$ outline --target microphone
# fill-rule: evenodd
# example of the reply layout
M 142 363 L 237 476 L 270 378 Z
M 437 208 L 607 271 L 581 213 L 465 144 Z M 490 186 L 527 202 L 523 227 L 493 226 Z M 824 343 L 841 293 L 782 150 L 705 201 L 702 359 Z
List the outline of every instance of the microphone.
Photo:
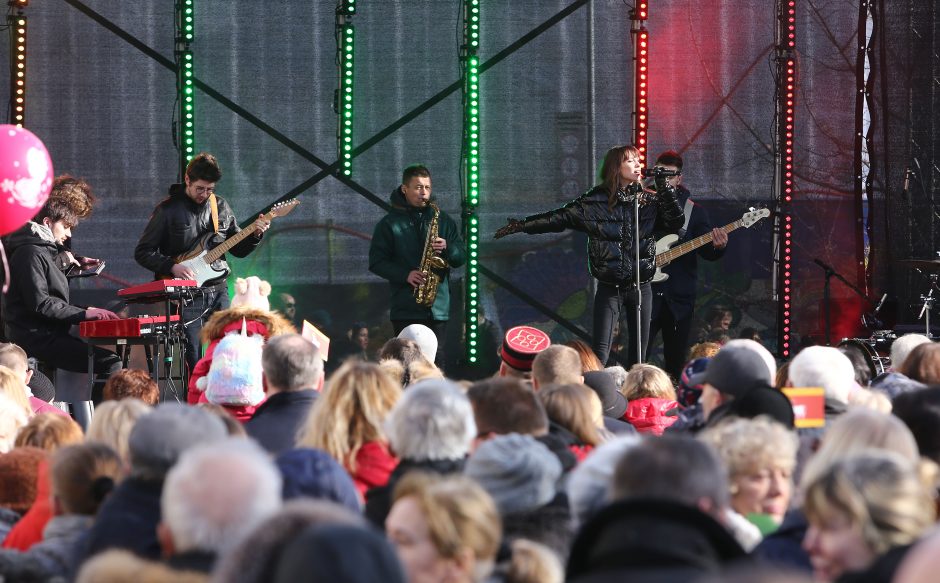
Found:
M 884 293 L 883 295 L 876 305 L 873 311 L 873 315 L 877 315 L 886 300 L 888 294 Z
M 642 171 L 642 177 L 672 177 L 681 176 L 681 171 L 677 170 L 670 170 L 665 168 L 659 167 L 655 167 L 651 168 L 644 168 Z

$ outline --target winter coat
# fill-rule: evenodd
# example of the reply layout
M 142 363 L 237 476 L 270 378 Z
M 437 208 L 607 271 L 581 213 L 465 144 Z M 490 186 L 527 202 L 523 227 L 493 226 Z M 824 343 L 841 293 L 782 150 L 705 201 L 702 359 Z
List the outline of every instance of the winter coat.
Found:
M 200 397 L 205 391 L 197 386 L 198 381 L 206 376 L 210 369 L 215 348 L 223 337 L 230 333 L 240 333 L 244 319 L 247 334 L 250 336 L 260 334 L 266 339 L 279 334 L 296 333 L 294 326 L 278 312 L 263 310 L 246 306 L 236 306 L 214 313 L 204 325 L 201 332 L 202 341 L 208 343 L 206 353 L 196 364 L 190 376 L 186 401 L 191 405 L 200 402 Z
M 135 248 L 134 257 L 140 265 L 154 273 L 155 277 L 168 276 L 176 262 L 174 258 L 192 250 L 203 236 L 214 231 L 211 215 L 211 206 L 208 199 L 201 206 L 186 196 L 184 184 L 174 184 L 169 187 L 169 196 L 156 206 Z M 206 247 L 211 248 L 236 234 L 241 230 L 229 205 L 225 199 L 216 195 L 218 214 L 218 233 Z M 230 253 L 237 257 L 245 257 L 255 249 L 262 239 L 251 234 L 231 249 Z M 215 267 L 229 271 L 223 256 Z
M 616 502 L 600 510 L 587 521 L 578 533 L 572 547 L 567 567 L 567 581 L 596 583 L 622 581 L 637 583 L 693 581 L 705 575 L 720 573 L 724 566 L 745 557 L 745 552 L 731 534 L 713 518 L 693 507 L 665 500 L 643 499 L 635 498 Z
M 752 556 L 762 563 L 772 565 L 776 567 L 799 570 L 808 573 L 812 573 L 812 566 L 808 553 L 801 547 L 808 528 L 808 523 L 805 515 L 802 510 L 796 509 L 788 512 L 777 530 L 767 535 L 752 551 Z
M 161 520 L 161 504 L 162 482 L 130 477 L 121 482 L 106 499 L 98 512 L 94 525 L 80 544 L 79 554 L 82 560 L 109 549 L 128 549 L 140 557 L 158 560 L 161 555 L 161 548 L 157 538 L 156 529 Z
M 259 405 L 251 419 L 246 422 L 244 426 L 248 436 L 254 439 L 265 449 L 272 454 L 277 455 L 295 447 L 298 434 L 319 394 L 315 389 L 304 389 L 299 391 L 279 392 L 269 396 L 263 404 Z
M 85 309 L 70 304 L 68 281 L 63 270 L 65 266 L 56 243 L 48 227 L 34 222 L 29 222 L 3 240 L 9 258 L 10 272 L 16 276 L 11 279 L 9 292 L 2 296 L 4 322 L 8 339 L 24 346 L 36 345 L 46 339 L 56 338 L 68 334 L 69 328 L 85 319 Z
M 466 463 L 466 457 L 455 460 L 425 460 L 419 461 L 406 459 L 402 459 L 391 474 L 386 485 L 373 488 L 366 493 L 365 515 L 374 525 L 383 530 L 386 518 L 391 509 L 393 492 L 399 480 L 409 472 L 416 471 L 440 475 L 455 474 L 461 474 Z
M 568 556 L 574 536 L 574 525 L 567 495 L 563 492 L 559 492 L 549 503 L 529 510 L 507 513 L 502 515 L 504 541 L 509 542 L 519 538 L 531 540 L 542 544 L 554 551 L 562 561 Z
M 94 516 L 72 515 L 54 517 L 45 527 L 42 541 L 34 545 L 27 551 L 21 551 L 6 549 L 0 551 L 0 579 L 5 578 L 10 581 L 25 580 L 46 580 L 56 577 L 65 577 L 74 570 L 77 564 L 74 552 L 76 543 L 82 535 L 89 530 L 94 520 Z
M 664 430 L 676 422 L 677 418 L 666 413 L 678 407 L 678 402 L 670 399 L 654 398 L 642 398 L 630 401 L 623 418 L 630 423 L 641 433 L 649 433 L 659 436 L 663 434 Z
M 524 218 L 523 231 L 530 234 L 557 232 L 571 229 L 586 233 L 588 237 L 589 270 L 592 276 L 604 283 L 612 285 L 629 285 L 635 282 L 634 271 L 635 254 L 634 239 L 634 202 L 621 190 L 623 197 L 619 198 L 612 210 L 608 204 L 608 192 L 601 186 L 596 186 L 578 198 L 557 209 Z M 682 226 L 684 219 L 681 208 L 677 205 L 675 189 L 667 188 L 644 201 L 642 194 L 639 212 L 641 282 L 650 281 L 655 273 L 655 242 L 654 231 L 674 232 Z
M 398 460 L 390 451 L 386 442 L 375 441 L 365 442 L 358 452 L 355 459 L 356 465 L 355 471 L 347 468 L 361 497 L 364 499 L 367 492 L 373 488 L 386 485 L 392 473 L 398 464 Z
M 407 283 L 408 273 L 418 268 L 424 251 L 429 226 L 433 216 L 433 210 L 429 206 L 419 208 L 408 205 L 399 186 L 390 196 L 391 211 L 375 226 L 369 252 L 369 271 L 389 281 L 390 289 L 390 320 L 430 320 L 445 321 L 449 319 L 450 298 L 449 285 L 449 268 L 438 273 L 442 277 L 433 306 L 427 308 L 416 303 L 411 285 Z M 457 223 L 441 210 L 439 217 L 439 237 L 447 240 L 447 246 L 441 255 L 451 268 L 461 267 L 465 261 L 465 254 Z

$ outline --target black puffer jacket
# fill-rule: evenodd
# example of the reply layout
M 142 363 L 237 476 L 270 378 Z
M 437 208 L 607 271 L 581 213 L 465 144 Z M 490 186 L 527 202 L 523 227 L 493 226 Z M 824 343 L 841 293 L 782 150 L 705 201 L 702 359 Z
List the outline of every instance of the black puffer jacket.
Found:
M 173 184 L 169 190 L 169 196 L 157 205 L 135 249 L 135 261 L 158 276 L 167 276 L 175 263 L 173 258 L 190 251 L 201 237 L 213 231 L 210 205 L 208 201 L 200 205 L 196 203 L 187 196 L 183 184 Z M 230 207 L 223 197 L 216 195 L 218 211 L 219 235 L 215 236 L 207 247 L 212 248 L 241 230 Z M 235 257 L 246 257 L 260 242 L 260 237 L 248 236 L 229 251 Z
M 595 186 L 585 194 L 557 209 L 524 218 L 523 231 L 530 234 L 557 232 L 572 229 L 586 233 L 589 237 L 588 244 L 589 269 L 592 276 L 605 283 L 613 285 L 626 285 L 634 283 L 634 204 L 630 195 L 622 190 L 613 210 L 608 207 L 608 192 L 601 186 Z M 641 282 L 649 281 L 655 273 L 655 242 L 654 231 L 676 232 L 684 223 L 684 215 L 677 202 L 675 191 L 668 187 L 656 194 L 645 192 L 640 205 L 640 244 Z

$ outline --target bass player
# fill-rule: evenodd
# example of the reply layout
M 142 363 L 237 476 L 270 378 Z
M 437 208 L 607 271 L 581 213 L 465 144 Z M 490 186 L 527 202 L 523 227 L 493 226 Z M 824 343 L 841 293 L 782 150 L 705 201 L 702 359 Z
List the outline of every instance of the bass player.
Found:
M 184 184 L 172 184 L 169 189 L 169 196 L 156 206 L 135 249 L 135 259 L 140 265 L 153 272 L 156 278 L 195 279 L 195 273 L 187 266 L 180 264 L 177 258 L 187 255 L 201 245 L 207 248 L 215 247 L 241 231 L 227 200 L 215 194 L 215 187 L 223 175 L 215 156 L 202 151 L 188 163 L 184 177 Z M 186 324 L 187 345 L 185 359 L 188 370 L 192 370 L 200 356 L 200 333 L 203 325 L 215 311 L 229 307 L 230 299 L 226 280 L 229 270 L 223 256 L 215 267 L 222 269 L 222 275 L 203 284 L 202 293 L 182 307 L 181 318 Z M 232 248 L 230 253 L 237 257 L 245 257 L 257 247 L 270 224 L 262 214 L 252 226 L 255 231 Z
M 390 317 L 396 336 L 410 324 L 421 324 L 431 329 L 437 338 L 438 346 L 435 362 L 440 366 L 444 366 L 446 329 L 450 308 L 449 285 L 449 268 L 461 266 L 465 260 L 465 255 L 457 226 L 452 218 L 436 207 L 431 198 L 431 173 L 426 166 L 415 164 L 404 169 L 401 184 L 390 195 L 391 210 L 375 227 L 369 253 L 369 270 L 390 282 Z M 440 280 L 430 305 L 424 305 L 417 300 L 426 296 L 429 274 L 419 269 L 424 255 L 439 255 L 449 266 L 433 272 Z M 435 217 L 437 221 L 438 237 L 429 236 Z
M 658 332 L 663 332 L 664 369 L 678 382 L 686 360 L 696 294 L 697 276 L 697 256 L 692 252 L 674 260 L 662 270 L 670 277 L 666 281 L 652 284 L 653 298 L 650 328 L 650 347 Z M 697 254 L 706 260 L 715 261 L 722 257 L 728 241 L 728 234 L 722 229 L 712 227 L 705 209 L 693 202 L 689 191 L 682 184 L 683 159 L 678 152 L 670 150 L 659 155 L 655 165 L 678 175 L 667 178 L 669 185 L 675 188 L 679 205 L 683 208 L 684 224 L 678 233 L 679 237 L 677 245 L 712 231 L 713 242 L 700 247 Z

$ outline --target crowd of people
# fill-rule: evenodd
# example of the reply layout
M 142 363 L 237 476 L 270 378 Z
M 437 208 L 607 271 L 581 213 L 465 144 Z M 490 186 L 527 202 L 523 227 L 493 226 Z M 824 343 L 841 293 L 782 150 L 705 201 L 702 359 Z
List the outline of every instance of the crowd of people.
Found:
M 675 382 L 664 370 L 650 364 L 605 368 L 585 343 L 554 344 L 540 329 L 525 325 L 507 330 L 499 350 L 499 372 L 478 382 L 447 378 L 434 364 L 436 335 L 421 324 L 411 324 L 384 345 L 376 363 L 352 354 L 329 376 L 318 348 L 271 308 L 244 305 L 237 297 L 234 306 L 216 313 L 202 331 L 213 347 L 196 366 L 203 376 L 191 384 L 187 403 L 161 402 L 158 386 L 144 370 L 121 370 L 109 377 L 89 427 L 84 430 L 61 409 L 29 393 L 27 353 L 12 342 L 0 347 L 0 581 L 443 581 L 490 582 L 624 581 L 929 581 L 937 564 L 937 496 L 940 479 L 940 345 L 913 334 L 896 340 L 891 355 L 896 366 L 874 379 L 845 349 L 809 346 L 781 367 L 759 342 L 738 338 L 691 360 Z M 820 387 L 824 394 L 824 422 L 805 428 L 784 391 L 787 387 Z M 236 314 L 243 323 L 225 330 Z

